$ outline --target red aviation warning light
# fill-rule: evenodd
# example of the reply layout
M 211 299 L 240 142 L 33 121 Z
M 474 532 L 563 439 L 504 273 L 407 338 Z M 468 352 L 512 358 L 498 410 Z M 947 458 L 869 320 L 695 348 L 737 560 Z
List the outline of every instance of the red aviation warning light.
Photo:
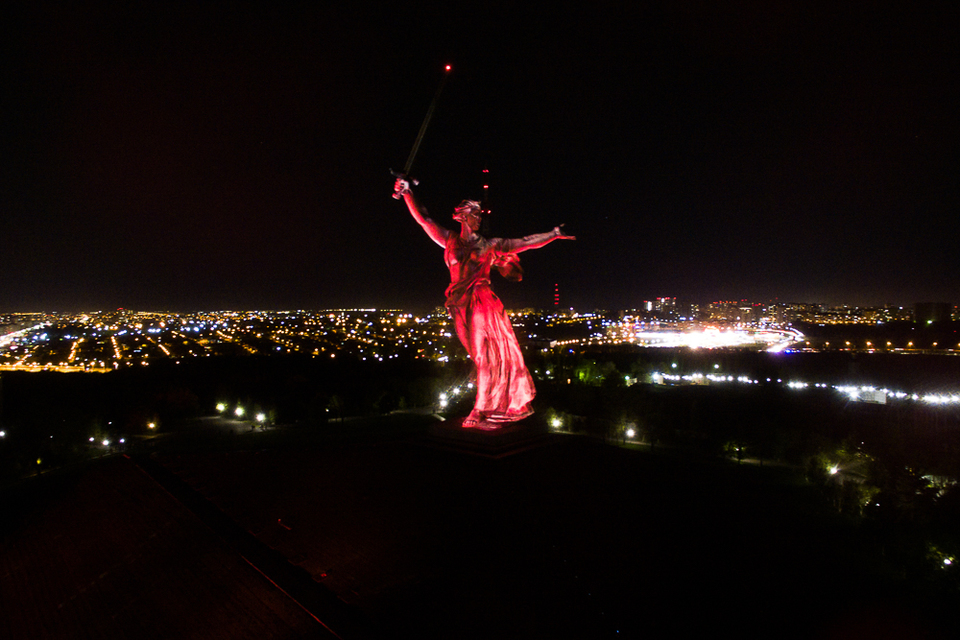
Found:
M 447 72 L 451 71 L 451 64 L 450 66 L 449 64 L 445 66 L 445 71 Z

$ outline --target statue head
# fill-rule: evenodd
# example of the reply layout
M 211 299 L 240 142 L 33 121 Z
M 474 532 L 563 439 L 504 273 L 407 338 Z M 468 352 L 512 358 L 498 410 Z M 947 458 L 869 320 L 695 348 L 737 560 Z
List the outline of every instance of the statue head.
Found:
M 482 209 L 479 202 L 465 199 L 454 209 L 453 219 L 467 224 L 473 231 L 477 231 L 480 227 L 482 220 Z

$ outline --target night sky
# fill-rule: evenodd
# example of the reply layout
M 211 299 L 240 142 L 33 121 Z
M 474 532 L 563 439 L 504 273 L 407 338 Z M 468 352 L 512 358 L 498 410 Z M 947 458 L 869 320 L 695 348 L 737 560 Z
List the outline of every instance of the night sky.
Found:
M 413 168 L 422 201 L 435 219 L 453 229 L 452 208 L 462 199 L 482 196 L 483 168 L 490 169 L 491 236 L 523 236 L 562 224 L 579 238 L 522 254 L 523 283 L 494 282 L 507 307 L 550 307 L 557 282 L 563 307 L 628 309 L 659 295 L 699 302 L 746 299 L 865 305 L 959 302 L 960 187 L 958 16 L 948 3 L 902 2 L 903 10 L 878 10 L 872 2 L 846 11 L 813 9 L 815 2 L 726 2 L 721 14 L 710 3 L 578 2 L 547 9 L 539 3 L 457 3 L 439 12 L 411 2 L 380 5 L 316 2 L 303 9 L 230 2 L 230 9 L 194 8 L 195 3 L 98 3 L 23 3 L 3 20 L 0 312 L 20 311 L 381 308 L 429 310 L 441 304 L 448 278 L 441 253 L 392 196 L 390 169 L 402 168 L 447 63 L 453 67 Z

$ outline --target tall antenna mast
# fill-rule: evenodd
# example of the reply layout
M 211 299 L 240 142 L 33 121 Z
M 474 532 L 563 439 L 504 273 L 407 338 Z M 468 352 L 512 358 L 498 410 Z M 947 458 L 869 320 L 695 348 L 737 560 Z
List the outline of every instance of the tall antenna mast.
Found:
M 483 185 L 483 192 L 481 204 L 482 213 L 488 216 L 491 212 L 489 201 L 489 169 L 485 167 L 482 171 Z

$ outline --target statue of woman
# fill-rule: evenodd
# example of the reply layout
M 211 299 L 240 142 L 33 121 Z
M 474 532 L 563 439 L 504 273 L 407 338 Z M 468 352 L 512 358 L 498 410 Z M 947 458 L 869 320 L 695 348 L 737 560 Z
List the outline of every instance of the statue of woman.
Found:
M 450 271 L 451 282 L 446 291 L 446 307 L 454 323 L 458 337 L 470 356 L 476 369 L 477 391 L 475 406 L 463 422 L 463 427 L 497 428 L 497 423 L 518 421 L 532 414 L 531 403 L 535 395 L 534 384 L 525 364 L 511 323 L 499 299 L 490 287 L 490 267 L 496 268 L 503 276 L 513 280 L 520 280 L 522 276 L 517 253 L 542 247 L 557 239 L 575 240 L 574 236 L 563 235 L 561 225 L 548 232 L 517 239 L 485 238 L 478 233 L 481 223 L 482 209 L 477 201 L 465 200 L 454 210 L 453 219 L 460 223 L 460 233 L 442 227 L 428 217 L 426 210 L 416 200 L 408 181 L 401 178 L 396 181 L 395 191 L 402 195 L 411 214 L 433 241 L 444 248 L 444 260 Z

